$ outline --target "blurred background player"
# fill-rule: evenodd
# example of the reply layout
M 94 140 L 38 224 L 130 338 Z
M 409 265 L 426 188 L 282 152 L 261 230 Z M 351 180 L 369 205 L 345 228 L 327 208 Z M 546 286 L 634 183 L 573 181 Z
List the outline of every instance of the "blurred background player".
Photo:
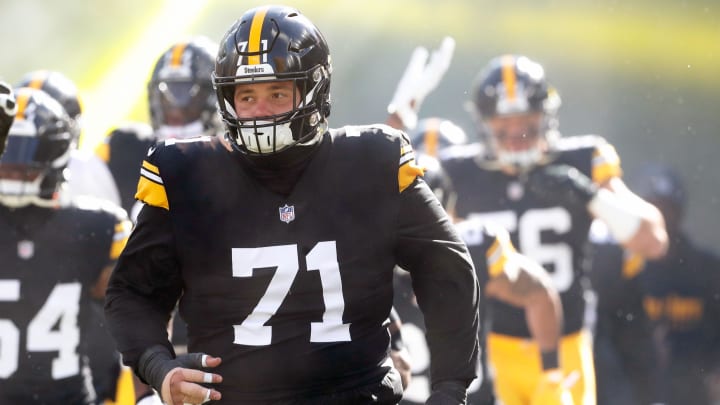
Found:
M 157 140 L 163 140 L 172 138 L 183 139 L 203 135 L 213 136 L 222 130 L 222 123 L 217 110 L 217 101 L 211 78 L 214 67 L 218 44 L 203 36 L 196 36 L 174 44 L 161 55 L 154 66 L 152 75 L 147 88 L 151 123 Z
M 52 97 L 61 104 L 71 119 L 73 138 L 73 145 L 70 160 L 68 166 L 68 192 L 74 195 L 88 195 L 107 200 L 120 205 L 119 194 L 113 178 L 106 165 L 91 153 L 79 149 L 83 127 L 82 120 L 82 105 L 78 90 L 74 82 L 61 72 L 48 70 L 37 70 L 26 73 L 15 86 L 18 87 L 28 87 L 42 90 Z
M 597 388 L 597 404 L 602 405 L 644 405 L 659 404 L 663 402 L 658 353 L 658 346 L 654 337 L 654 328 L 642 305 L 645 297 L 641 284 L 641 278 L 645 263 L 644 258 L 625 249 L 615 241 L 601 221 L 595 220 L 591 227 L 592 257 L 589 275 L 597 304 L 593 329 L 593 346 Z
M 666 389 L 667 403 L 671 405 L 688 404 L 708 405 L 718 403 L 717 390 L 720 373 L 720 283 L 720 257 L 715 253 L 693 241 L 690 235 L 692 231 L 683 227 L 688 193 L 684 182 L 676 170 L 668 166 L 657 164 L 645 164 L 630 178 L 631 183 L 638 194 L 659 208 L 665 217 L 670 243 L 667 255 L 659 260 L 649 260 L 645 262 L 645 268 L 639 276 L 645 295 L 645 308 L 650 318 L 656 325 L 656 334 L 660 341 L 664 373 L 662 385 Z
M 18 87 L 27 87 L 42 90 L 58 102 L 63 108 L 70 119 L 72 140 L 67 170 L 60 174 L 66 177 L 66 192 L 71 199 L 80 196 L 90 196 L 119 205 L 119 194 L 113 176 L 104 162 L 91 153 L 78 149 L 83 128 L 82 104 L 77 87 L 74 82 L 61 72 L 41 69 L 26 73 L 17 84 Z M 117 385 L 121 370 L 120 356 L 118 352 L 105 343 L 111 338 L 104 328 L 103 300 L 98 300 L 91 303 L 91 316 L 96 319 L 84 329 L 88 335 L 84 342 L 88 345 L 84 349 L 89 355 L 89 363 L 94 375 L 93 382 L 99 399 L 116 400 Z
M 0 369 L 0 404 L 95 404 L 98 400 L 92 382 L 92 372 L 88 370 L 87 338 L 93 338 L 85 331 L 96 319 L 91 317 L 93 299 L 102 299 L 115 260 L 125 245 L 131 226 L 124 211 L 111 203 L 91 198 L 71 198 L 64 189 L 66 182 L 63 174 L 69 161 L 75 138 L 72 121 L 61 105 L 44 91 L 30 88 L 18 88 L 16 92 L 18 108 L 8 139 L 7 150 L 0 160 L 0 263 L 0 304 L 2 308 L 2 339 Z
M 6 83 L 0 80 L 0 156 L 2 156 L 6 145 L 8 132 L 12 124 L 16 111 L 16 102 L 12 88 Z
M 138 172 L 150 146 L 156 142 L 167 139 L 183 139 L 205 135 L 215 135 L 222 132 L 222 123 L 217 110 L 217 101 L 211 78 L 217 52 L 217 44 L 204 36 L 194 36 L 173 44 L 160 55 L 152 69 L 152 74 L 147 86 L 148 103 L 151 127 L 146 124 L 133 122 L 122 124 L 110 131 L 102 144 L 97 147 L 95 152 L 108 165 L 119 188 L 122 205 L 130 215 L 134 219 L 140 207 L 135 200 Z
M 548 270 L 562 300 L 564 320 L 559 358 L 565 375 L 579 373 L 580 377 L 572 387 L 575 405 L 595 405 L 595 380 L 592 357 L 591 337 L 585 326 L 586 252 L 590 223 L 596 217 L 606 222 L 612 234 L 624 246 L 644 256 L 657 257 L 664 253 L 667 243 L 662 217 L 655 208 L 632 193 L 620 178 L 621 171 L 619 159 L 613 147 L 598 136 L 559 138 L 555 113 L 560 105 L 560 96 L 548 85 L 542 65 L 520 55 L 504 55 L 492 59 L 472 83 L 470 112 L 477 118 L 478 129 L 484 136 L 484 144 L 468 145 L 442 161 L 457 194 L 456 215 L 461 218 L 491 221 L 507 229 L 519 251 L 541 264 Z M 492 329 L 488 337 L 488 353 L 494 374 L 496 394 L 505 405 L 529 404 L 535 388 L 544 378 L 539 368 L 517 372 L 529 359 L 555 355 L 540 351 L 536 344 L 527 342 L 531 335 L 522 310 L 491 298 Z

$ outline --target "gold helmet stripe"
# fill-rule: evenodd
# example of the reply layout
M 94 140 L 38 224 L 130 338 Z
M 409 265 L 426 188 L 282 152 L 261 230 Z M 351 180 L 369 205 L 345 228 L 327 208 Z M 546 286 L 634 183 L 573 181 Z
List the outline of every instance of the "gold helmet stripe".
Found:
M 28 87 L 36 89 L 42 89 L 43 86 L 48 77 L 48 72 L 43 70 L 39 71 L 38 71 L 33 74 L 31 79 L 27 86 Z
M 182 62 L 182 56 L 187 46 L 187 43 L 178 43 L 173 47 L 171 55 L 170 64 L 171 67 L 177 67 L 181 66 Z
M 269 8 L 270 7 L 261 7 L 255 14 L 251 23 L 248 46 L 248 51 L 251 55 L 248 58 L 248 65 L 255 65 L 260 64 L 261 36 L 265 17 Z
M 426 154 L 434 157 L 437 156 L 438 145 L 439 141 L 439 135 L 440 119 L 433 119 L 428 123 L 428 128 L 425 134 L 424 139 L 425 152 Z
M 516 96 L 516 81 L 515 62 L 515 58 L 511 55 L 506 55 L 502 57 L 502 72 L 501 70 L 503 84 L 505 85 L 506 95 L 509 100 L 514 100 Z
M 26 91 L 27 92 L 20 92 L 16 95 L 17 111 L 14 119 L 24 119 L 25 110 L 30 97 L 30 93 Z

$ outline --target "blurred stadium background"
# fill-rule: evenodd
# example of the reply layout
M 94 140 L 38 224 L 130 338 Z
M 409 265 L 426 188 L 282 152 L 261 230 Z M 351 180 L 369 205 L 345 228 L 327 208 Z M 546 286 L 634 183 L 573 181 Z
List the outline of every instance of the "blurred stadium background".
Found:
M 444 35 L 451 35 L 458 41 L 452 65 L 437 90 L 424 103 L 420 114 L 450 117 L 473 135 L 473 124 L 463 108 L 471 79 L 490 57 L 506 52 L 523 53 L 545 64 L 549 78 L 563 97 L 560 119 L 563 134 L 598 133 L 617 146 L 629 175 L 647 160 L 676 165 L 686 180 L 690 194 L 687 223 L 703 246 L 720 247 L 720 29 L 720 3 L 714 0 L 510 0 L 502 2 L 483 0 L 395 0 L 391 1 L 371 0 L 300 0 L 288 2 L 308 15 L 326 34 L 334 59 L 332 126 L 383 121 L 387 104 L 415 46 L 437 47 Z M 0 77 L 12 83 L 27 71 L 41 68 L 59 70 L 79 84 L 85 107 L 83 148 L 93 148 L 110 128 L 123 120 L 148 120 L 145 87 L 154 60 L 173 42 L 187 35 L 206 35 L 218 42 L 229 25 L 246 9 L 265 1 L 199 0 L 124 0 L 120 2 L 77 0 L 0 0 L 0 48 L 5 52 L 0 69 Z

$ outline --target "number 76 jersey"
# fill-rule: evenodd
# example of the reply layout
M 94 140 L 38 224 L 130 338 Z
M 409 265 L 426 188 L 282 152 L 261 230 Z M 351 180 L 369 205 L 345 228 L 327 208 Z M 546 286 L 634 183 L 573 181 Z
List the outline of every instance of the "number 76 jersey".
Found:
M 507 229 L 516 248 L 522 253 L 538 262 L 548 271 L 561 298 L 564 313 L 563 334 L 573 333 L 583 327 L 585 312 L 584 294 L 587 262 L 588 234 L 592 217 L 587 209 L 572 208 L 568 205 L 547 203 L 533 194 L 522 177 L 505 173 L 483 157 L 482 147 L 478 145 L 469 145 L 455 150 L 441 163 L 451 179 L 457 195 L 456 212 L 459 218 L 490 221 Z M 621 173 L 619 159 L 613 147 L 600 137 L 588 135 L 560 138 L 548 154 L 550 160 L 549 165 L 564 164 L 572 166 L 599 184 Z M 496 300 L 491 300 L 493 332 L 518 337 L 530 337 L 523 310 Z

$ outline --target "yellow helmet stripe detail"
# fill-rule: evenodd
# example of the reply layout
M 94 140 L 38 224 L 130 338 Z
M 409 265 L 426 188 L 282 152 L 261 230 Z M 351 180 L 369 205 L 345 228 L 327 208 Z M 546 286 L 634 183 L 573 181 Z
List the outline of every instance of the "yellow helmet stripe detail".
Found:
M 515 62 L 515 58 L 511 55 L 505 55 L 502 59 L 502 68 L 501 72 L 502 76 L 502 80 L 505 86 L 506 91 L 506 95 L 509 100 L 514 100 L 516 96 L 516 83 Z
M 24 114 L 29 100 L 30 94 L 26 92 L 22 92 L 16 95 L 17 111 L 14 119 L 24 119 Z
M 42 89 L 44 83 L 47 79 L 48 75 L 48 72 L 44 71 L 37 71 L 37 72 L 33 74 L 33 76 L 27 86 L 28 87 L 36 89 Z
M 248 65 L 255 65 L 260 64 L 260 45 L 261 35 L 265 17 L 269 7 L 263 7 L 258 10 L 254 16 L 251 24 L 249 37 L 248 50 L 249 53 L 257 53 L 254 55 L 248 56 Z
M 433 157 L 437 156 L 438 145 L 439 141 L 439 134 L 440 120 L 433 119 L 430 123 L 424 137 L 425 153 Z
M 187 46 L 187 43 L 180 43 L 174 46 L 171 54 L 170 65 L 172 67 L 179 67 L 182 62 L 182 56 Z

